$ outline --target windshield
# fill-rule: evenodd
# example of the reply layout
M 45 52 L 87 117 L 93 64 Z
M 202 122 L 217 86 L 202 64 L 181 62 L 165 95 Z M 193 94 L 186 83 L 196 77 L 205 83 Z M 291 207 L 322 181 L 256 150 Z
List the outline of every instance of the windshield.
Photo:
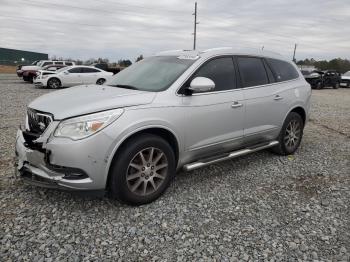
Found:
M 350 71 L 346 71 L 348 72 L 344 73 L 344 76 L 350 76 Z
M 145 91 L 152 91 L 154 92 L 166 90 L 187 68 L 193 64 L 195 60 L 187 59 L 181 59 L 174 56 L 156 56 L 142 60 L 123 70 L 116 75 L 105 84 L 107 85 Z

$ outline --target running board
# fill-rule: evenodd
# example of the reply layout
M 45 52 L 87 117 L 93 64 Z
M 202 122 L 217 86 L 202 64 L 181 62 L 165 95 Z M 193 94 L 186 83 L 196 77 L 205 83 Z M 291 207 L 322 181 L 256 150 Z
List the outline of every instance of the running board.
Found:
M 223 157 L 218 158 L 216 159 L 205 161 L 205 159 L 201 161 L 199 161 L 184 165 L 183 169 L 186 171 L 191 171 L 195 169 L 203 167 L 209 165 L 219 162 L 224 161 L 255 152 L 261 150 L 272 147 L 278 144 L 280 142 L 276 141 L 272 141 L 267 144 L 251 148 L 241 149 L 243 150 L 234 151 Z

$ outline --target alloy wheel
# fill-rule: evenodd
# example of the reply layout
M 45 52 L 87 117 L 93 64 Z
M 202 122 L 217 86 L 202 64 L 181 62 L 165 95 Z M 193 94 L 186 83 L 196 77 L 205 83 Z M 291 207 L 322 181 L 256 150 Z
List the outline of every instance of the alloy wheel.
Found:
M 296 120 L 294 119 L 290 121 L 286 129 L 284 140 L 285 145 L 289 150 L 293 150 L 296 146 L 297 147 L 301 137 L 301 124 Z
M 59 88 L 60 84 L 58 80 L 54 79 L 52 79 L 50 83 L 50 87 L 54 89 L 55 89 Z
M 127 170 L 126 179 L 129 190 L 133 193 L 138 195 L 145 196 L 149 195 L 157 191 L 164 182 L 168 172 L 168 161 L 165 154 L 159 149 L 154 147 L 150 147 L 142 150 L 137 153 L 133 158 L 129 164 Z

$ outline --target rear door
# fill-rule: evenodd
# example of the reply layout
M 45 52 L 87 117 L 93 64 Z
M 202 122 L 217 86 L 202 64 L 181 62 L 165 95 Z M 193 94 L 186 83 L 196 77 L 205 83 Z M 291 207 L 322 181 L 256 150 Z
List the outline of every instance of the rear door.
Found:
M 99 76 L 100 70 L 92 68 L 84 67 L 83 69 L 82 76 L 82 80 L 83 84 L 95 84 L 97 81 Z
M 244 140 L 245 144 L 250 145 L 262 142 L 276 139 L 288 109 L 288 105 L 285 104 L 288 99 L 288 92 L 289 86 L 278 83 L 276 77 L 271 69 L 264 59 L 259 57 L 241 56 L 237 56 L 236 61 L 238 66 L 242 87 L 244 92 L 245 102 Z
M 190 84 L 191 80 L 197 77 L 205 77 L 214 81 L 215 85 L 215 89 L 211 91 L 202 93 L 195 93 L 191 95 L 183 97 L 183 106 L 186 107 L 186 116 L 185 139 L 186 149 L 189 153 L 189 157 L 196 158 L 230 150 L 241 146 L 243 141 L 243 130 L 244 104 L 242 91 L 236 88 L 237 80 L 232 56 L 215 58 L 203 64 L 186 83 L 187 88 Z

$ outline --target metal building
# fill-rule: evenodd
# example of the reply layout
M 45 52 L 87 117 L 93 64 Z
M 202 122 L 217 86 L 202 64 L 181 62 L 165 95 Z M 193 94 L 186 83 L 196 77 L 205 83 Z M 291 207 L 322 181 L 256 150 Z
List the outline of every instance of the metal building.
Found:
M 4 48 L 0 48 L 0 65 L 10 65 L 29 64 L 33 62 L 33 61 L 40 60 L 47 60 L 48 58 L 48 54 L 35 52 L 20 50 Z

